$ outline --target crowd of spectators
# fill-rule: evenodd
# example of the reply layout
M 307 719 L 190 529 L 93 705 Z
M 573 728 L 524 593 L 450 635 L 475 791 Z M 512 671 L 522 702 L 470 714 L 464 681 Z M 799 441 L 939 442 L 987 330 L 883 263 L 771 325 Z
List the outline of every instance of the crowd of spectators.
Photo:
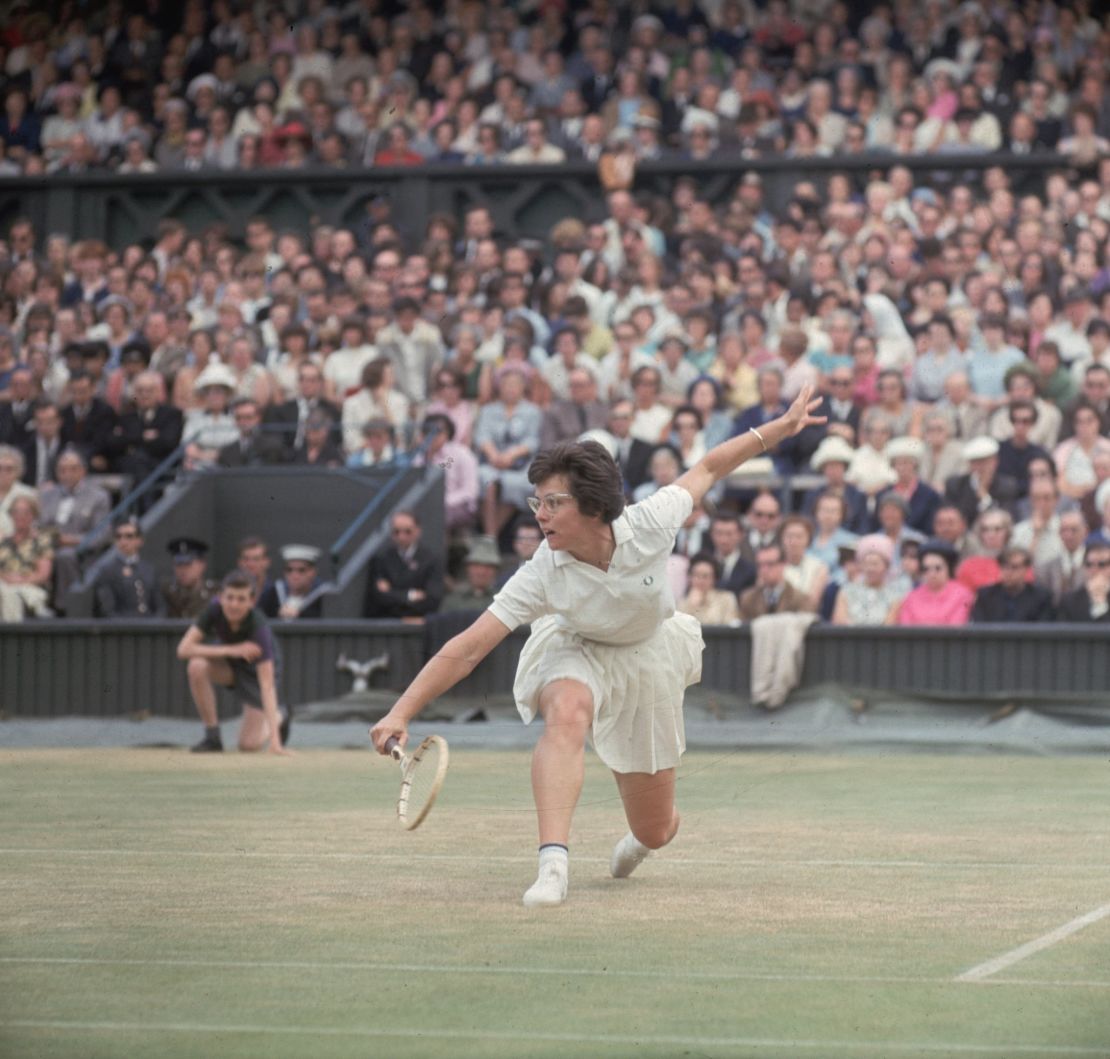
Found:
M 261 20 L 228 4 L 192 5 L 159 21 L 108 5 L 102 18 L 43 25 L 24 9 L 7 36 L 7 164 L 19 169 L 44 164 L 49 113 L 81 89 L 69 129 L 105 165 L 139 138 L 156 158 L 197 136 L 200 163 L 240 168 L 249 138 L 265 164 L 291 164 L 284 120 L 304 122 L 299 164 L 410 164 L 433 161 L 552 162 L 578 155 L 593 124 L 602 154 L 676 152 L 695 163 L 716 153 L 820 155 L 882 149 L 871 165 L 811 179 L 801 165 L 789 203 L 772 210 L 757 172 L 745 172 L 722 198 L 704 198 L 695 165 L 665 195 L 636 189 L 634 167 L 614 166 L 599 220 L 560 220 L 544 242 L 497 230 L 486 206 L 434 217 L 414 233 L 386 199 L 374 199 L 359 230 L 315 225 L 305 236 L 252 217 L 240 242 L 219 225 L 195 232 L 168 218 L 147 243 L 111 247 L 14 221 L 0 250 L 0 602 L 5 617 L 56 612 L 79 569 L 74 546 L 104 519 L 106 485 L 138 482 L 183 445 L 182 475 L 257 464 L 367 467 L 433 461 L 446 472 L 446 522 L 466 564 L 430 553 L 410 512 L 394 515 L 392 543 L 369 570 L 366 615 L 422 619 L 442 604 L 486 599 L 503 573 L 539 543 L 527 512 L 529 460 L 541 446 L 587 434 L 611 447 L 633 502 L 670 483 L 715 443 L 778 416 L 805 384 L 818 388 L 828 418 L 727 481 L 681 532 L 673 564 L 677 597 L 706 621 L 743 621 L 774 610 L 809 609 L 840 623 L 1110 619 L 1110 165 L 1106 152 L 1108 31 L 1078 7 L 893 5 L 850 27 L 845 4 L 812 13 L 773 1 L 760 11 L 726 0 L 711 11 L 689 1 L 650 15 L 599 2 L 575 10 L 544 3 L 531 13 L 466 3 L 441 16 L 419 6 L 391 19 L 362 4 Z M 896 155 L 972 148 L 1004 151 L 972 181 L 936 170 L 916 176 Z M 141 536 L 136 523 L 115 530 L 120 570 L 137 571 Z M 122 95 L 118 142 L 91 132 Z M 1006 168 L 1004 153 L 1045 152 L 1043 168 Z M 269 108 L 271 137 L 251 130 Z
M 657 7 L 600 0 L 390 5 L 357 1 L 335 6 L 320 3 L 156 2 L 130 7 L 118 0 L 99 5 L 58 4 L 55 18 L 40 5 L 14 2 L 0 40 L 3 170 L 9 173 L 147 172 L 443 164 L 551 164 L 574 159 L 605 163 L 605 179 L 626 183 L 637 160 L 830 156 L 887 153 L 1059 152 L 1085 166 L 1107 150 L 1110 120 L 1106 97 L 1107 29 L 1090 3 L 904 2 L 865 5 L 807 0 L 686 0 Z

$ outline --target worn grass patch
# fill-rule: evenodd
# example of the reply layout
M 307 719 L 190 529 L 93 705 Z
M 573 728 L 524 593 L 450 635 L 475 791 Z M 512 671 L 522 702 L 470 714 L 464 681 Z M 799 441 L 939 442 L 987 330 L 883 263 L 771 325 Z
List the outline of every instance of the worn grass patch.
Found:
M 611 777 L 592 759 L 573 835 L 570 901 L 559 910 L 526 911 L 519 898 L 534 876 L 534 826 L 525 753 L 454 750 L 447 786 L 424 828 L 404 833 L 391 815 L 397 770 L 366 752 L 308 751 L 288 761 L 234 754 L 201 758 L 173 750 L 0 752 L 0 1056 L 769 1056 L 1110 1056 L 1110 917 L 978 983 L 956 982 L 959 973 L 1033 940 L 1110 901 L 1106 762 L 1095 758 L 948 757 L 924 755 L 688 754 L 677 786 L 685 821 L 677 841 L 626 881 L 607 877 L 608 850 L 625 828 Z

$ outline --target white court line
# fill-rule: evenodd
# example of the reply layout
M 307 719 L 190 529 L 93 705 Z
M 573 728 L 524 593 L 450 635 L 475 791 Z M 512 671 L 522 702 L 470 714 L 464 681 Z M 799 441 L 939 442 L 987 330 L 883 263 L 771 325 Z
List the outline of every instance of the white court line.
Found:
M 1042 936 L 997 957 L 977 965 L 957 976 L 956 981 L 967 982 L 975 982 L 982 981 L 1032 955 L 1049 948 L 1086 927 L 1110 915 L 1110 904 L 1106 904 L 1070 921 Z
M 261 851 L 232 848 L 213 850 L 143 849 L 103 849 L 31 847 L 0 848 L 0 855 L 36 855 L 62 857 L 145 857 L 290 859 L 473 863 L 477 860 L 473 854 L 459 854 L 322 851 Z M 1072 864 L 989 861 L 944 861 L 828 858 L 789 859 L 767 858 L 696 858 L 668 856 L 653 860 L 653 867 L 756 867 L 773 866 L 835 868 L 947 869 L 981 870 L 986 869 L 1063 872 L 1088 871 L 1101 874 L 1110 871 L 1110 864 Z M 535 863 L 535 853 L 511 855 L 481 855 L 481 861 L 495 863 Z M 609 864 L 607 855 L 575 858 L 579 862 Z
M 916 1053 L 1012 1055 L 1106 1056 L 1106 1048 L 1047 1044 L 988 1044 L 882 1041 L 786 1039 L 734 1037 L 704 1037 L 648 1033 L 636 1035 L 494 1031 L 443 1030 L 420 1028 L 337 1027 L 319 1026 L 277 1026 L 265 1024 L 220 1024 L 173 1022 L 151 1023 L 106 1021 L 12 1020 L 0 1023 L 0 1029 L 28 1029 L 94 1032 L 169 1032 L 193 1034 L 231 1034 L 344 1037 L 379 1039 L 422 1039 L 476 1041 L 513 1041 L 645 1046 L 655 1044 L 690 1047 L 719 1047 L 825 1051 L 833 1050 L 887 1054 L 906 1052 Z
M 696 971 L 596 969 L 526 966 L 448 965 L 354 961 L 229 961 L 206 959 L 125 959 L 66 957 L 0 957 L 0 965 L 13 964 L 98 966 L 172 967 L 176 968 L 333 970 L 444 974 L 530 975 L 572 978 L 583 977 L 679 980 L 802 982 L 918 984 L 939 985 L 951 984 L 950 978 L 930 978 L 761 973 L 755 972 L 700 972 Z
M 937 977 L 795 974 L 754 972 L 598 969 L 525 966 L 493 966 L 482 964 L 444 965 L 359 961 L 263 961 L 180 958 L 141 959 L 132 958 L 40 957 L 0 956 L 0 965 L 93 966 L 151 967 L 259 970 L 328 970 L 432 974 L 484 974 L 488 975 L 660 979 L 675 981 L 721 980 L 802 983 L 952 985 L 959 980 Z M 983 984 L 1027 988 L 1060 988 L 1110 989 L 1110 980 L 1037 980 L 994 978 Z

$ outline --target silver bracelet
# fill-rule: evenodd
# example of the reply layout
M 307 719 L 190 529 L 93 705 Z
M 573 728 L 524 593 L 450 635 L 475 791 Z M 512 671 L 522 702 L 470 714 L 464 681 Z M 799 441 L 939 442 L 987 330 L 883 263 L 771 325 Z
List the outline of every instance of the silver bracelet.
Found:
M 768 452 L 768 447 L 761 433 L 753 426 L 749 428 L 749 432 L 753 433 L 758 439 L 762 447 L 763 452 Z

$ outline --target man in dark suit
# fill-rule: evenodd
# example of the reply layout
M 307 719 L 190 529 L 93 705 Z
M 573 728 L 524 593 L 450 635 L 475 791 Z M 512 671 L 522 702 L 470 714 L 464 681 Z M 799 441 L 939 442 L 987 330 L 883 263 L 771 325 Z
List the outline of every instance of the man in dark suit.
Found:
M 721 571 L 715 588 L 731 592 L 737 596 L 756 582 L 756 565 L 744 557 L 741 550 L 743 534 L 739 520 L 735 515 L 720 512 L 712 517 L 708 535 L 712 544 L 712 555 Z
M 144 539 L 138 519 L 123 521 L 116 525 L 114 532 L 114 548 L 101 562 L 94 580 L 94 605 L 96 616 L 103 618 L 142 618 L 160 616 L 164 610 L 154 566 L 140 557 Z
M 827 417 L 826 433 L 839 433 L 851 443 L 858 441 L 861 411 L 852 398 L 852 391 L 854 380 L 852 368 L 844 366 L 837 366 L 829 373 L 827 381 L 828 392 L 822 399 L 821 404 L 813 415 Z M 852 433 L 846 436 L 849 429 Z
M 91 375 L 82 371 L 71 375 L 69 385 L 71 404 L 63 410 L 61 435 L 64 446 L 74 448 L 81 452 L 92 471 L 107 471 L 118 442 L 115 432 L 117 417 L 111 406 L 95 394 L 95 384 Z
M 217 463 L 222 467 L 264 466 L 279 464 L 285 462 L 285 449 L 277 436 L 263 431 L 261 411 L 257 401 L 245 398 L 233 403 L 233 416 L 241 437 L 218 450 Z
M 758 430 L 769 422 L 785 414 L 788 407 L 782 396 L 784 378 L 782 370 L 776 366 L 765 366 L 758 372 L 758 387 L 760 399 L 757 403 L 741 411 L 734 420 L 733 436 L 739 436 L 753 429 Z M 776 472 L 785 475 L 792 475 L 805 466 L 818 447 L 825 428 L 821 426 L 814 428 L 808 427 L 799 434 L 780 442 L 767 453 L 773 462 Z
M 999 472 L 1002 476 L 1012 478 L 1018 483 L 1019 497 L 1025 497 L 1029 491 L 1028 465 L 1035 459 L 1051 460 L 1049 453 L 1042 447 L 1033 443 L 1030 436 L 1038 418 L 1038 409 L 1032 401 L 1014 400 L 1009 407 L 1009 417 L 1013 430 L 1013 435 L 999 444 Z
M 744 533 L 740 545 L 740 552 L 744 559 L 754 566 L 757 552 L 762 548 L 775 542 L 782 519 L 782 506 L 778 498 L 768 490 L 759 493 L 751 503 L 745 517 Z
M 635 489 L 650 478 L 650 462 L 654 450 L 652 445 L 631 435 L 630 430 L 634 413 L 632 402 L 627 400 L 619 400 L 611 408 L 608 419 L 608 430 L 617 443 L 616 461 L 621 470 L 626 495 L 630 496 Z
M 1110 622 L 1110 545 L 1098 543 L 1088 545 L 1084 560 L 1085 586 L 1063 596 L 1057 612 L 1057 620 L 1064 622 Z
M 37 488 L 55 479 L 55 465 L 62 448 L 61 435 L 61 413 L 56 405 L 46 400 L 41 400 L 36 403 L 33 415 L 33 430 L 26 434 L 23 445 L 25 463 L 23 477 L 24 483 Z
M 178 447 L 183 429 L 183 416 L 180 410 L 164 402 L 164 381 L 159 373 L 147 371 L 138 375 L 133 385 L 136 410 L 121 417 L 116 428 L 117 445 L 121 453 L 117 461 L 117 469 L 122 473 L 131 475 L 136 484 L 148 475 Z
M 609 424 L 609 407 L 598 399 L 597 381 L 592 371 L 584 367 L 577 367 L 570 372 L 568 378 L 570 398 L 553 400 L 545 413 L 541 427 L 540 449 L 546 449 L 561 441 L 574 440 L 587 431 L 606 429 Z
M 11 396 L 6 400 L 0 401 L 0 445 L 7 444 L 22 449 L 29 433 L 33 428 L 34 394 L 34 383 L 32 374 L 29 368 L 20 365 L 11 372 L 8 387 Z
M 963 455 L 971 470 L 966 474 L 952 477 L 947 480 L 945 490 L 945 501 L 959 508 L 969 526 L 973 525 L 980 514 L 993 507 L 1000 507 L 1012 513 L 1012 507 L 1018 498 L 1019 484 L 1013 479 L 998 473 L 999 444 L 990 437 L 982 436 L 973 439 L 964 446 Z
M 341 412 L 337 405 L 323 397 L 323 378 L 321 369 L 316 363 L 306 362 L 301 365 L 298 372 L 298 396 L 270 408 L 265 417 L 265 423 L 283 428 L 275 433 L 286 452 L 286 458 L 291 459 L 295 449 L 303 445 L 309 417 L 316 411 L 325 412 L 334 424 L 340 422 Z
M 396 511 L 391 520 L 391 543 L 372 558 L 369 565 L 367 590 L 363 615 L 369 618 L 420 619 L 436 611 L 444 594 L 443 565 L 431 550 L 420 544 L 421 529 L 414 514 L 407 511 Z
M 971 616 L 973 622 L 1005 623 L 1016 622 L 1040 622 L 1053 620 L 1055 614 L 1050 591 L 1028 580 L 1032 566 L 1032 554 L 1024 548 L 1011 547 L 1003 550 L 999 555 L 1000 579 L 996 584 L 986 586 L 978 590 Z

